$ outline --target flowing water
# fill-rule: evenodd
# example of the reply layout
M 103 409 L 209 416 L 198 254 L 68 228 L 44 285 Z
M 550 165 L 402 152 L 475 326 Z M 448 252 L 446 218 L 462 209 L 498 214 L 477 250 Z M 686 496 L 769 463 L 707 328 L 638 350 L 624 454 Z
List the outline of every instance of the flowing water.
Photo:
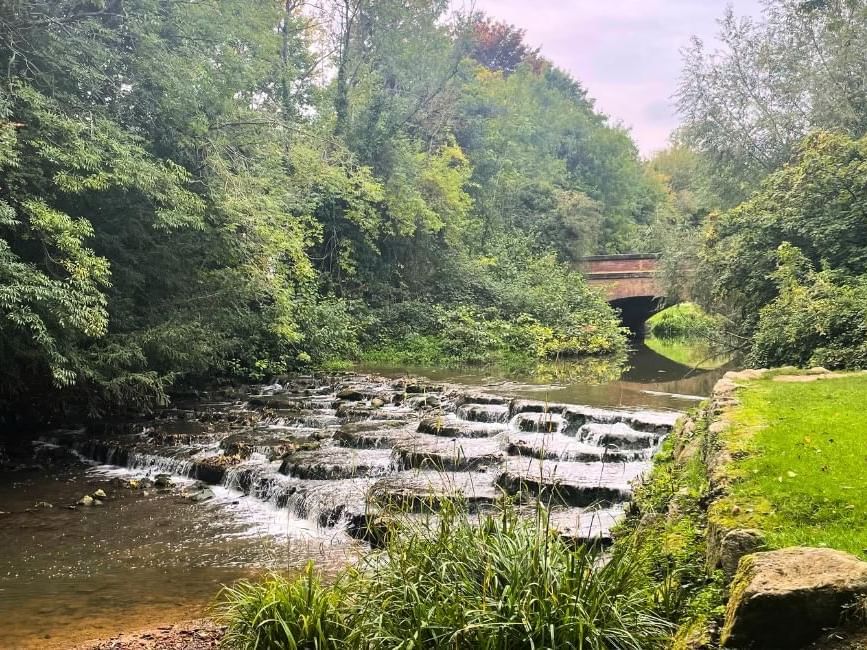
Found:
M 221 585 L 269 570 L 295 570 L 311 559 L 327 569 L 342 566 L 377 541 L 379 514 L 392 507 L 424 517 L 444 498 L 462 497 L 473 512 L 489 510 L 505 492 L 530 503 L 540 497 L 553 506 L 553 522 L 566 537 L 603 543 L 631 493 L 631 482 L 640 475 L 679 414 L 709 392 L 720 372 L 694 372 L 641 346 L 631 355 L 631 369 L 604 383 L 551 382 L 479 372 L 420 369 L 425 380 L 407 379 L 407 369 L 365 369 L 369 374 L 294 379 L 242 392 L 225 392 L 176 406 L 147 421 L 103 423 L 88 430 L 47 432 L 34 445 L 37 467 L 0 475 L 0 648 L 58 648 L 121 631 L 192 618 L 202 613 Z M 100 505 L 74 505 L 84 495 L 96 495 Z

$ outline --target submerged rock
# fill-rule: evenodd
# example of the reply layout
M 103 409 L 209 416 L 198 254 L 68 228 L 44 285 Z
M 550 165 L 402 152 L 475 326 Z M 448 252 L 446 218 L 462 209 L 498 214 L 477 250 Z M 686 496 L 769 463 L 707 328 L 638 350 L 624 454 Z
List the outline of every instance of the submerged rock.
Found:
M 742 558 L 732 586 L 720 643 L 725 648 L 774 648 L 778 650 L 796 650 L 815 640 L 825 628 L 838 626 L 846 607 L 853 604 L 867 592 L 867 563 L 847 553 L 825 548 L 792 547 L 778 550 L 755 553 Z

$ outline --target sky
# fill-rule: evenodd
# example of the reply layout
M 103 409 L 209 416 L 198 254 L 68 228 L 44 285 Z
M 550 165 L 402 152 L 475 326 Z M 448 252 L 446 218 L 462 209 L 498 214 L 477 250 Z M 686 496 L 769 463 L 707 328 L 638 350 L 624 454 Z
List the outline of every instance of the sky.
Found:
M 727 5 L 732 5 L 737 15 L 760 16 L 760 0 L 452 0 L 453 7 L 459 9 L 474 5 L 476 9 L 526 30 L 526 40 L 532 47 L 541 47 L 542 55 L 569 72 L 581 82 L 595 100 L 597 108 L 629 128 L 642 154 L 646 156 L 666 147 L 670 133 L 678 124 L 673 97 L 676 91 L 681 65 L 680 51 L 694 34 L 711 46 L 717 30 L 717 19 L 722 16 Z

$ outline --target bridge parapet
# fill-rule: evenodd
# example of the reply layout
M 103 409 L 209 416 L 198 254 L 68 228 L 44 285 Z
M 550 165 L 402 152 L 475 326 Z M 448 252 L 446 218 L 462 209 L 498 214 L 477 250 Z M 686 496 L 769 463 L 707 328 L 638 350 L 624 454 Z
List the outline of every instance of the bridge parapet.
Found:
M 600 290 L 613 307 L 619 311 L 622 323 L 638 335 L 642 336 L 647 318 L 664 306 L 665 293 L 657 275 L 659 263 L 659 254 L 621 254 L 620 255 L 594 256 L 580 259 L 580 266 L 589 285 Z
M 614 301 L 630 298 L 651 298 L 655 299 L 664 297 L 664 292 L 657 278 L 659 254 L 617 254 L 619 255 L 593 256 L 584 258 L 579 262 L 589 285 L 603 291 L 609 301 Z

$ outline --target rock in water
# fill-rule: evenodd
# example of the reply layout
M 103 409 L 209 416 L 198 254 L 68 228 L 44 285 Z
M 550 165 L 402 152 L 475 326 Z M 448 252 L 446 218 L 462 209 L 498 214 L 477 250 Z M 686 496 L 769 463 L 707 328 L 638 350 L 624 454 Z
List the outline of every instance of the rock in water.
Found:
M 159 474 L 155 476 L 154 485 L 158 488 L 168 488 L 172 486 L 172 482 L 170 474 Z
M 727 648 L 774 648 L 778 650 L 794 650 L 803 647 L 818 637 L 823 629 L 838 626 L 845 608 L 867 592 L 867 563 L 847 553 L 825 548 L 794 547 L 746 555 L 741 561 L 732 584 L 720 645 Z
M 98 489 L 92 495 L 94 499 L 105 499 L 107 496 L 103 489 Z
M 94 503 L 94 498 L 89 495 L 84 495 L 77 503 L 77 505 L 86 506 L 92 506 Z
M 200 503 L 211 499 L 215 497 L 214 492 L 210 488 L 206 488 L 187 496 L 192 502 L 196 503 Z

